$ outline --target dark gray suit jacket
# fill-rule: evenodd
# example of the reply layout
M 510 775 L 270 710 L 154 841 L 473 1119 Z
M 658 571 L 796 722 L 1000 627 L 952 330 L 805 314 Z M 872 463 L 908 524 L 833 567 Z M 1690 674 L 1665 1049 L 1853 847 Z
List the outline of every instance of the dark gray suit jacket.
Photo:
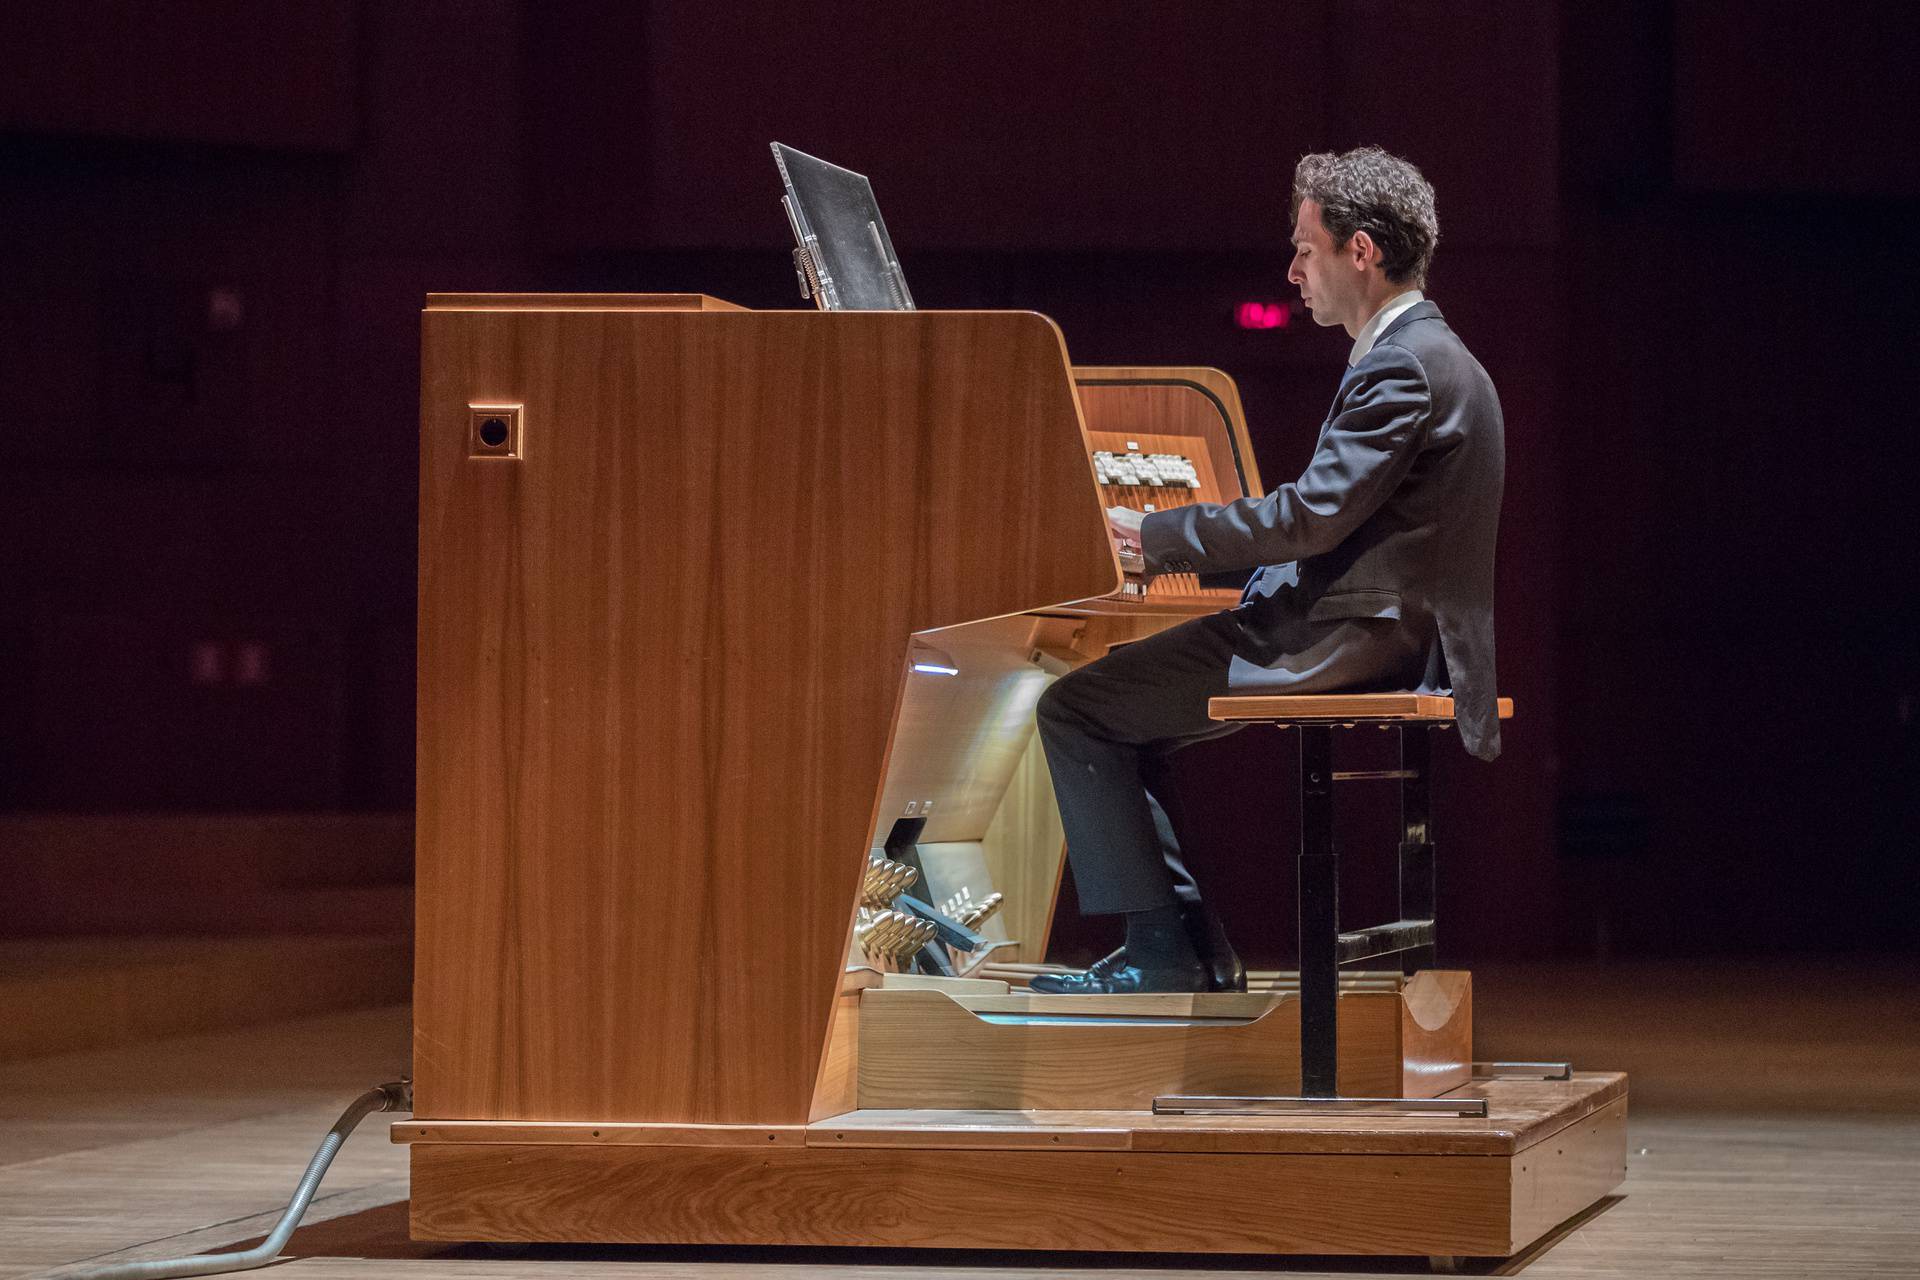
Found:
M 1344 688 L 1452 690 L 1464 745 L 1479 758 L 1498 755 L 1493 614 L 1495 540 L 1504 479 L 1503 419 L 1493 384 L 1432 303 L 1424 300 L 1395 319 L 1343 379 L 1306 472 L 1260 499 L 1182 507 L 1147 515 L 1141 534 L 1147 572 L 1215 572 L 1260 567 L 1234 614 L 1244 640 L 1229 680 L 1236 690 L 1303 693 Z

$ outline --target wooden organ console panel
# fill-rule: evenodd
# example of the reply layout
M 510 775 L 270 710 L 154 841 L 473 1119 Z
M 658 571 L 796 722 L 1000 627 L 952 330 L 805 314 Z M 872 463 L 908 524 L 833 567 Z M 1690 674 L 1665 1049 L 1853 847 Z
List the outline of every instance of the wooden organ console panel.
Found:
M 1127 582 L 1103 510 L 1261 493 L 1232 381 L 1207 369 L 1072 368 L 1053 322 L 1020 312 L 752 312 L 700 295 L 433 295 L 422 319 L 414 1118 L 392 1128 L 411 1149 L 413 1234 L 420 1239 L 793 1243 L 1447 1253 L 1507 1253 L 1559 1221 L 1578 1178 L 1543 1184 L 1524 1223 L 1486 1172 L 1519 1165 L 1515 1134 L 1434 1136 L 1417 1154 L 1382 1162 L 1403 1136 L 1316 1139 L 1242 1120 L 1223 1141 L 1200 1119 L 1158 1126 L 1135 1109 L 1144 1089 L 1282 1087 L 1299 1004 L 1282 989 L 1082 1034 L 1051 1009 L 1030 1032 L 1019 1012 L 970 1011 L 939 991 L 897 990 L 862 955 L 858 913 L 870 854 L 904 818 L 914 824 L 925 898 L 938 904 L 1003 893 L 1006 906 L 981 927 L 1014 960 L 1042 960 L 1064 848 L 1032 714 L 1047 681 L 1117 644 L 1235 600 L 1183 577 Z M 1471 1003 L 1464 973 L 1352 992 L 1358 1070 L 1378 1088 L 1435 1091 L 1463 1072 Z M 1624 1090 L 1616 1081 L 1579 1092 L 1595 1135 L 1564 1143 L 1583 1170 L 1623 1142 Z M 1154 1177 L 1200 1173 L 1215 1217 L 1168 1223 Z M 1349 1198 L 1403 1171 L 1425 1214 L 1413 1229 Z M 1469 1191 L 1452 1195 L 1433 1154 L 1471 1154 Z M 1559 1130 L 1565 1106 L 1543 1102 L 1529 1142 Z M 1038 1132 L 1035 1115 L 1078 1099 L 1077 1110 Z M 993 1108 L 955 1118 L 936 1098 Z

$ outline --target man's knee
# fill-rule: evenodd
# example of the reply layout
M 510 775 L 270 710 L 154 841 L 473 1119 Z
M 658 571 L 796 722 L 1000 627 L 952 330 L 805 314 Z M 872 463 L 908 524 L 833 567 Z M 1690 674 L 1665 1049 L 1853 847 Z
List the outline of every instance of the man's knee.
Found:
M 1074 680 L 1075 674 L 1070 672 L 1050 683 L 1037 700 L 1035 711 L 1037 722 L 1043 726 L 1060 723 L 1067 714 L 1071 696 L 1071 689 L 1067 682 Z
M 1036 703 L 1036 721 L 1042 730 L 1086 730 L 1096 718 L 1094 703 L 1090 699 L 1091 683 L 1086 675 L 1086 668 L 1082 667 L 1057 678 L 1043 692 Z

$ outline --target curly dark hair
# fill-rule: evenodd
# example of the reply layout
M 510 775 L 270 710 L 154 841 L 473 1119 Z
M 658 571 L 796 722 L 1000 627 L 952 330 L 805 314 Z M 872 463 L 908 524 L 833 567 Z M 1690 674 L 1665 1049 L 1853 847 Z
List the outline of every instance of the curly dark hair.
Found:
M 1296 219 L 1302 201 L 1310 199 L 1319 205 L 1321 220 L 1336 244 L 1344 246 L 1357 231 L 1365 230 L 1381 252 L 1381 267 L 1390 282 L 1423 286 L 1439 234 L 1433 188 L 1414 165 L 1377 147 L 1361 147 L 1342 153 L 1315 153 L 1304 156 L 1296 166 L 1291 211 Z

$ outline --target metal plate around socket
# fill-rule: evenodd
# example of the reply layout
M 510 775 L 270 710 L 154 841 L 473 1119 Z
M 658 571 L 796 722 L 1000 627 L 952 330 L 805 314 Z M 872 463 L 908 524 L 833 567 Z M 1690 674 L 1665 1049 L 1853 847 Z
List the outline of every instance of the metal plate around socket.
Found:
M 523 431 L 523 406 L 518 404 L 473 403 L 469 405 L 470 412 L 468 445 L 470 457 L 493 459 L 518 459 L 522 457 Z

